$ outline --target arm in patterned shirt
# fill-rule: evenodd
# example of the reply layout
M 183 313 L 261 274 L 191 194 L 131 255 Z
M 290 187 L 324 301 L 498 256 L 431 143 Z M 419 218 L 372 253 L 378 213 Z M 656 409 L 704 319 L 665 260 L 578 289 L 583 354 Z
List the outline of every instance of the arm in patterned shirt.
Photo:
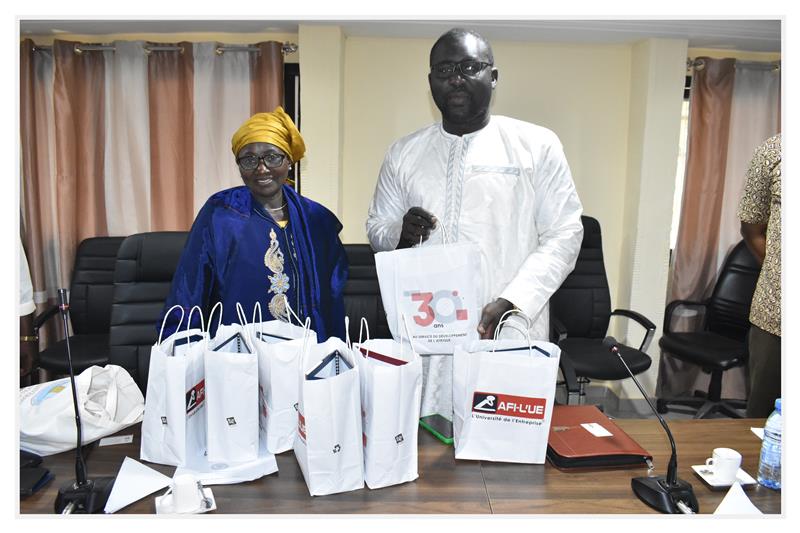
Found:
M 769 148 L 773 139 L 769 139 L 757 148 L 752 158 L 747 172 L 743 194 L 739 206 L 740 232 L 747 246 L 761 264 L 763 264 L 766 252 L 766 235 L 770 212 L 770 191 L 772 167 L 776 164 L 769 156 Z

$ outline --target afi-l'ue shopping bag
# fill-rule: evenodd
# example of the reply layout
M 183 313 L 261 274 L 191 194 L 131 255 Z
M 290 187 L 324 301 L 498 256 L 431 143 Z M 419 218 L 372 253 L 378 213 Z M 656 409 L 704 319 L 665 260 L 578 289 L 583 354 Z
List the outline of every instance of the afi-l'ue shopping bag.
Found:
M 241 307 L 237 302 L 237 309 L 241 324 L 218 325 L 214 338 L 208 341 L 204 354 L 206 373 L 207 405 L 207 450 L 209 462 L 232 463 L 257 460 L 259 450 L 258 359 L 245 325 L 246 321 Z M 217 307 L 223 308 L 219 302 L 211 309 L 209 323 Z
M 411 481 L 418 477 L 418 435 L 422 380 L 422 364 L 406 333 L 398 342 L 392 339 L 367 339 L 352 346 L 359 369 L 361 389 L 361 406 L 364 448 L 365 481 L 370 490 Z M 362 331 L 367 323 L 362 318 Z
M 156 463 L 179 466 L 186 465 L 192 458 L 201 457 L 206 453 L 205 372 L 203 356 L 207 335 L 203 329 L 188 328 L 193 313 L 198 310 L 202 322 L 202 313 L 197 306 L 190 311 L 187 329 L 181 330 L 184 311 L 180 306 L 173 306 L 165 316 L 158 340 L 151 349 L 144 417 L 142 421 L 140 459 Z M 181 320 L 175 333 L 162 341 L 162 335 L 167 316 L 178 308 L 181 312 Z
M 453 393 L 455 458 L 462 459 L 541 464 L 545 461 L 559 362 L 560 350 L 556 345 L 543 341 L 495 340 L 478 340 L 455 349 L 453 365 Z
M 306 343 L 300 372 L 297 377 L 300 381 L 298 411 L 298 427 L 293 449 L 311 495 L 326 495 L 360 489 L 364 487 L 362 429 L 359 374 L 354 355 L 345 343 L 332 336 L 325 342 L 317 344 Z
M 399 341 L 401 329 L 400 318 L 403 315 L 409 318 L 408 324 L 411 338 L 420 354 L 452 354 L 456 345 L 478 339 L 477 326 L 480 317 L 481 273 L 479 247 L 473 243 L 464 242 L 438 245 L 430 245 L 377 253 L 375 259 L 381 294 L 389 326 L 394 339 Z
M 260 438 L 270 453 L 277 454 L 292 449 L 297 427 L 297 406 L 299 394 L 299 383 L 297 377 L 300 370 L 300 359 L 306 334 L 311 344 L 316 344 L 317 340 L 316 332 L 310 329 L 310 318 L 303 324 L 291 310 L 287 300 L 286 305 L 290 317 L 294 316 L 299 325 L 277 320 L 262 322 L 260 303 L 256 303 L 254 310 L 254 319 L 247 327 L 258 357 L 259 415 Z M 257 322 L 255 318 L 256 309 L 259 317 Z

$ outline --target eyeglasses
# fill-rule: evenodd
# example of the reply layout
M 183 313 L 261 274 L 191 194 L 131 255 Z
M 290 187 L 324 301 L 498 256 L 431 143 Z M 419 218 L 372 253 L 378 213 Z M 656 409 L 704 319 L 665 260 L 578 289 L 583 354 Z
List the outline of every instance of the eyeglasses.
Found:
M 467 60 L 457 63 L 449 63 L 445 62 L 437 64 L 431 67 L 431 73 L 438 78 L 449 78 L 457 69 L 462 76 L 472 78 L 476 77 L 488 66 L 492 66 L 492 64 L 484 62 Z
M 247 155 L 237 159 L 237 163 L 242 170 L 252 171 L 257 169 L 261 161 L 268 168 L 275 168 L 281 166 L 284 162 L 286 158 L 286 155 L 272 152 L 263 156 L 251 155 Z

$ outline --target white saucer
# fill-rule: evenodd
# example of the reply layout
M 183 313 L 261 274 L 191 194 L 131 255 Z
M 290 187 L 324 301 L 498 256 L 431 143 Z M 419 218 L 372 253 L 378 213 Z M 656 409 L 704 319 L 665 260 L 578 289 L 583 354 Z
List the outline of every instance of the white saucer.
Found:
M 698 476 L 709 486 L 714 489 L 718 489 L 730 487 L 733 483 L 720 483 L 714 479 L 713 473 L 709 467 L 705 465 L 692 465 L 691 467 Z M 743 488 L 754 485 L 758 482 L 740 467 L 737 474 L 736 479 Z
M 202 501 L 198 502 L 198 506 L 196 509 L 179 513 L 173 509 L 173 494 L 169 491 L 172 489 L 168 489 L 168 492 L 161 496 L 156 497 L 155 500 L 156 514 L 200 514 L 211 511 L 216 509 L 216 503 L 212 492 L 209 487 L 203 487 L 203 495 L 211 501 L 211 505 L 207 508 L 204 506 Z

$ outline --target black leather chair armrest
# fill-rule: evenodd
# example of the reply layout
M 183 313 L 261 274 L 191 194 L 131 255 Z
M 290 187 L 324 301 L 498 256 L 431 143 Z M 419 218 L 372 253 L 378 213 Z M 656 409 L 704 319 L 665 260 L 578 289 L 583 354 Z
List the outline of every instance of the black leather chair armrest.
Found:
M 649 346 L 655 333 L 656 325 L 642 314 L 631 310 L 623 309 L 617 309 L 611 312 L 611 316 L 617 315 L 618 316 L 622 316 L 633 320 L 646 329 L 646 332 L 643 340 L 639 348 L 640 351 L 645 352 Z
M 40 314 L 34 317 L 33 322 L 33 327 L 36 332 L 51 318 L 59 312 L 58 306 L 52 306 Z
M 580 389 L 573 364 L 567 352 L 562 350 L 560 356 L 559 365 L 565 384 L 567 391 L 567 403 L 568 405 L 571 394 L 580 394 Z
M 557 344 L 559 343 L 567 337 L 567 330 L 564 324 L 556 317 L 551 315 L 550 319 L 551 335 L 551 341 Z
M 674 311 L 679 307 L 686 306 L 706 307 L 708 302 L 704 302 L 685 300 L 674 300 L 667 305 L 665 312 L 663 331 L 664 334 L 671 333 L 670 325 Z

